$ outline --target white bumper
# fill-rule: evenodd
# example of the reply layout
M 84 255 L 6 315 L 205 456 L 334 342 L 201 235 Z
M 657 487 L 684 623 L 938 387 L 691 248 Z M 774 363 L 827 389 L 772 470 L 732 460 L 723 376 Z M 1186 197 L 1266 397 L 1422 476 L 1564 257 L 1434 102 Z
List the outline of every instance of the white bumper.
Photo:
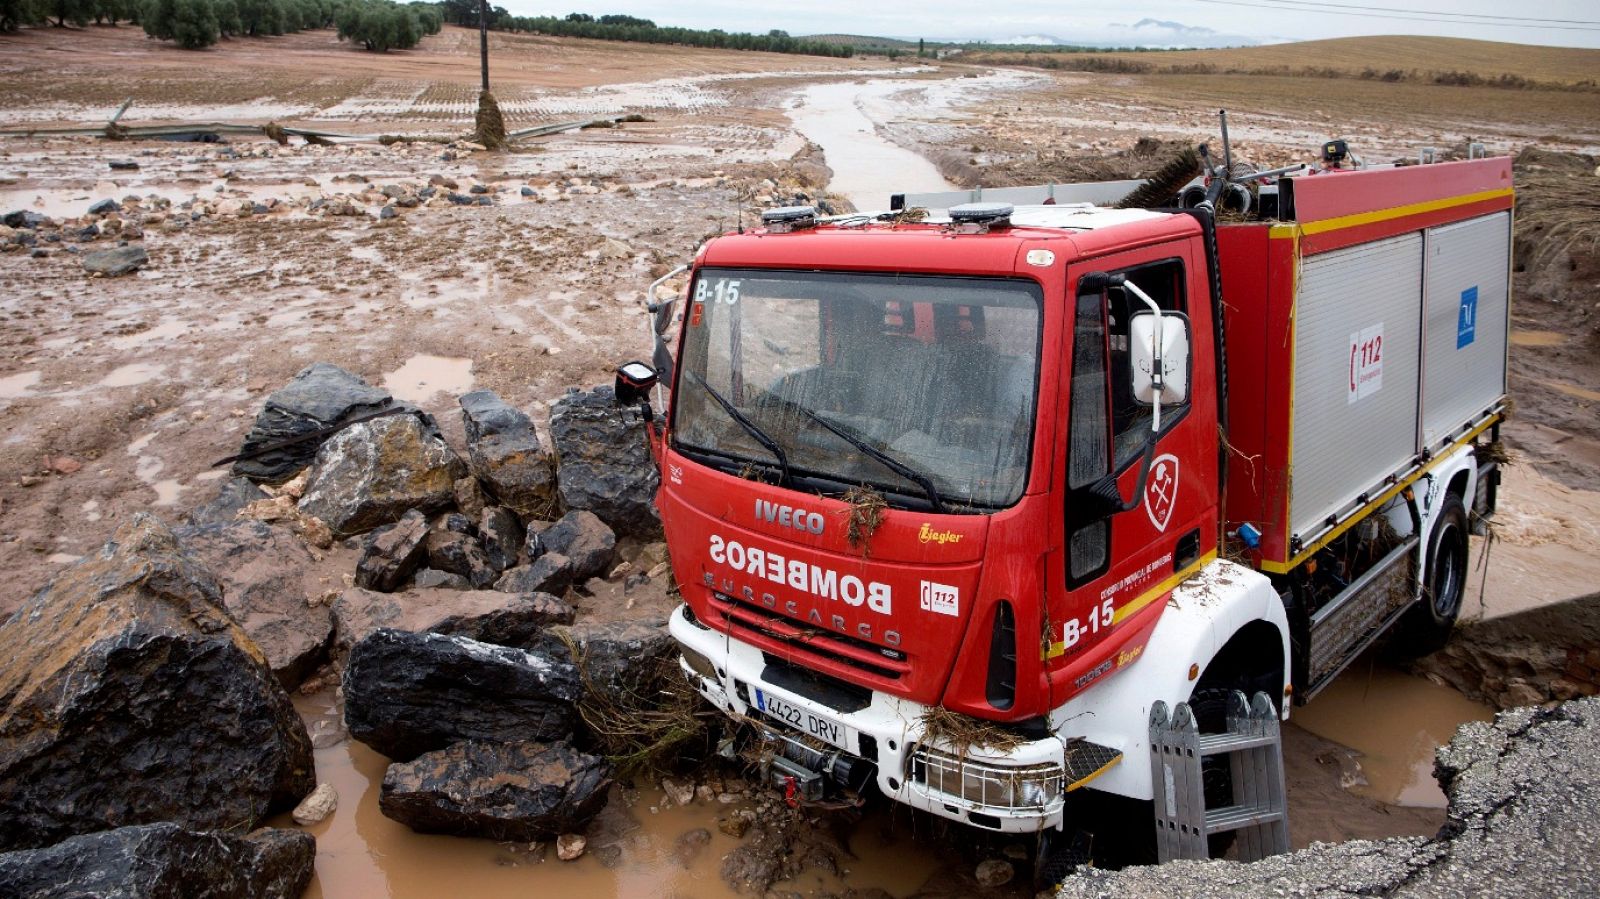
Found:
M 1027 742 L 1000 755 L 972 747 L 924 745 L 922 717 L 928 707 L 873 690 L 868 707 L 852 712 L 841 712 L 764 680 L 765 662 L 759 649 L 685 619 L 682 605 L 670 616 L 670 632 L 682 647 L 707 659 L 714 667 L 717 677 L 702 676 L 686 661 L 680 662 L 691 683 L 712 703 L 729 715 L 778 723 L 753 706 L 753 689 L 843 727 L 844 750 L 876 762 L 876 784 L 883 793 L 899 802 L 970 825 L 1002 832 L 1032 832 L 1062 825 L 1063 794 L 1059 786 L 1048 790 L 1027 787 L 1034 778 L 1048 778 L 1042 772 L 1063 765 L 1064 744 L 1054 736 Z

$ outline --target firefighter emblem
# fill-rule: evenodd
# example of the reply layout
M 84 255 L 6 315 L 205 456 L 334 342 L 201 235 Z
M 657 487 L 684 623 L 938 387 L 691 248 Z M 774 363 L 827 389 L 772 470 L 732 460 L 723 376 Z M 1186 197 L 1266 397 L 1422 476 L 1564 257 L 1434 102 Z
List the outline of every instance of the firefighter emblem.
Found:
M 1144 498 L 1144 507 L 1152 523 L 1158 531 L 1164 532 L 1170 520 L 1176 503 L 1179 483 L 1179 460 L 1171 454 L 1164 454 L 1153 460 Z

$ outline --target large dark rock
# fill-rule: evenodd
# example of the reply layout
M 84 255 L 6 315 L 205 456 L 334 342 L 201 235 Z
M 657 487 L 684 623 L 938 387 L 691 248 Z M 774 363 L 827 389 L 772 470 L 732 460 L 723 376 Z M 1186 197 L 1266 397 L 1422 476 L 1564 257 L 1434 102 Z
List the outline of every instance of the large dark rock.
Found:
M 551 433 L 558 461 L 560 496 L 566 508 L 590 510 L 620 535 L 652 537 L 661 533 L 660 519 L 653 500 L 660 480 L 649 450 L 644 422 L 636 411 L 616 408 L 613 387 L 601 387 L 585 392 L 571 392 L 556 402 L 552 411 Z
M 307 832 L 265 828 L 243 837 L 225 833 L 192 831 L 170 822 L 118 828 L 75 837 L 45 848 L 0 854 L 0 895 L 12 899 L 251 899 L 297 899 L 306 890 L 314 873 L 315 839 Z
M 462 576 L 475 589 L 487 588 L 497 580 L 499 573 L 492 565 L 483 547 L 477 539 L 468 534 L 442 527 L 437 527 L 427 534 L 426 547 L 430 567 Z
M 433 513 L 453 502 L 455 480 L 463 475 L 465 466 L 437 433 L 412 414 L 381 417 L 351 425 L 328 439 L 317 452 L 299 507 L 302 512 L 320 519 L 338 536 L 358 534 L 397 520 L 412 509 Z
M 390 765 L 383 780 L 379 806 L 384 815 L 422 833 L 442 833 L 523 842 L 553 839 L 563 834 L 581 831 L 604 807 L 611 781 L 610 766 L 603 758 L 578 751 L 564 743 L 544 744 L 530 741 L 503 743 L 468 741 L 419 756 L 414 761 Z
M 472 586 L 465 578 L 459 575 L 430 568 L 425 568 L 418 571 L 413 579 L 413 589 L 440 588 L 461 591 L 471 590 Z
M 568 626 L 553 627 L 534 644 L 534 648 L 562 661 L 572 662 L 580 668 L 587 689 L 615 695 L 630 693 L 637 695 L 651 695 L 662 672 L 673 670 L 662 663 L 676 660 L 678 649 L 664 622 L 653 623 L 626 621 L 614 623 L 585 622 Z
M 148 261 L 148 255 L 142 244 L 132 244 L 127 246 L 85 253 L 81 263 L 84 270 L 92 274 L 98 274 L 108 277 L 115 277 L 131 273 L 144 266 Z
M 217 576 L 222 585 L 224 606 L 262 651 L 278 680 L 292 690 L 327 659 L 333 633 L 333 620 L 326 606 L 311 603 L 321 592 L 312 575 L 314 560 L 302 541 L 287 529 L 248 519 L 198 527 L 181 527 L 174 532 L 182 546 Z
M 405 513 L 396 524 L 375 531 L 367 540 L 357 566 L 354 582 L 357 587 L 384 592 L 392 592 L 403 587 L 407 581 L 428 558 L 426 543 L 429 531 L 427 518 L 421 511 L 413 510 Z
M 546 593 L 508 593 L 492 590 L 418 589 L 392 594 L 349 588 L 334 601 L 332 610 L 337 626 L 337 643 L 343 651 L 379 629 L 461 635 L 487 643 L 511 646 L 527 646 L 535 641 L 547 626 L 572 623 L 575 614 L 573 608 L 559 598 Z
M 248 454 L 289 439 L 305 438 L 296 443 L 234 462 L 233 474 L 259 482 L 281 483 L 312 463 L 322 439 L 308 437 L 313 433 L 351 419 L 390 407 L 394 402 L 388 392 L 371 386 L 354 374 L 330 363 L 317 362 L 299 372 L 289 383 L 269 396 L 241 448 L 241 454 Z
M 571 735 L 576 717 L 572 703 L 582 694 L 576 667 L 541 654 L 481 642 L 464 637 L 381 629 L 358 641 L 351 649 L 343 681 L 346 721 L 352 736 L 393 760 L 405 760 L 462 740 L 512 741 L 526 739 L 560 740 Z
M 478 390 L 462 396 L 460 402 L 472 471 L 499 502 L 526 517 L 547 515 L 555 509 L 556 483 L 550 460 L 538 437 L 530 417 L 505 402 L 491 390 Z
M 539 592 L 562 594 L 573 582 L 571 562 L 563 555 L 553 552 L 546 552 L 528 565 L 508 569 L 495 583 L 494 590 L 509 592 Z
M 253 482 L 244 477 L 234 477 L 223 482 L 212 500 L 190 511 L 185 518 L 190 525 L 203 525 L 220 524 L 234 521 L 238 513 L 252 502 L 270 497 Z
M 101 550 L 63 572 L 30 599 L 0 629 L 0 817 L 0 850 L 41 847 L 80 833 L 165 820 L 198 829 L 251 827 L 275 809 L 291 807 L 315 786 L 310 740 L 303 724 L 260 649 L 222 608 L 222 589 L 216 578 L 180 547 L 169 530 L 151 515 L 135 514 Z
M 576 510 L 566 514 L 552 526 L 536 534 L 530 533 L 528 540 L 528 556 L 535 559 L 547 552 L 559 553 L 569 559 L 572 582 L 580 582 L 607 571 L 615 557 L 616 535 L 594 513 L 584 510 Z
M 491 506 L 483 509 L 478 522 L 478 529 L 484 550 L 491 565 L 497 571 L 503 571 L 516 566 L 524 537 L 524 528 L 515 513 L 505 507 Z

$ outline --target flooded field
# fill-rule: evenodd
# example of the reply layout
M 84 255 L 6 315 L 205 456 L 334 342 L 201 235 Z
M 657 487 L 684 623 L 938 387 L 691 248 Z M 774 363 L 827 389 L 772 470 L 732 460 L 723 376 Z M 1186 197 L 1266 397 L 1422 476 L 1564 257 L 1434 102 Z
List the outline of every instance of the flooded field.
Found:
M 688 259 L 707 237 L 750 223 L 747 198 L 823 189 L 796 173 L 830 168 L 828 190 L 867 210 L 885 207 L 890 193 L 951 189 L 952 169 L 1022 159 L 1021 173 L 1045 172 L 1053 152 L 1099 152 L 1149 135 L 1190 141 L 1208 136 L 1214 110 L 1129 98 L 1129 81 L 1002 70 L 831 62 L 609 48 L 581 42 L 557 64 L 531 54 L 508 76 L 502 99 L 513 124 L 637 111 L 651 121 L 561 135 L 499 155 L 429 143 L 280 148 L 260 139 L 221 145 L 104 144 L 93 138 L 11 142 L 0 157 L 0 210 L 77 219 L 97 200 L 138 198 L 151 264 L 127 278 L 87 278 L 72 238 L 0 259 L 0 568 L 9 574 L 2 615 L 59 570 L 100 544 L 111 527 L 144 510 L 174 521 L 214 494 L 223 475 L 210 462 L 234 451 L 265 397 L 310 361 L 330 360 L 434 414 L 449 440 L 461 444 L 459 394 L 490 387 L 544 426 L 550 404 L 569 387 L 607 383 L 616 362 L 644 354 L 643 286 Z M 577 861 L 559 861 L 553 847 L 415 834 L 377 809 L 386 759 L 345 736 L 332 693 L 297 701 L 315 740 L 317 776 L 339 792 L 339 810 L 317 826 L 317 897 L 732 896 L 723 860 L 745 842 L 719 827 L 734 813 L 765 814 L 776 798 L 723 768 L 695 772 L 708 791 L 682 806 L 648 778 L 617 787 Z M 1430 682 L 1361 661 L 1286 727 L 1294 843 L 1434 832 L 1443 819 L 1432 754 L 1462 722 L 1486 719 L 1490 711 Z M 298 117 L 347 129 L 456 129 L 468 119 L 475 71 L 435 78 L 433 50 L 403 57 L 402 70 L 377 77 L 367 56 L 354 53 L 309 87 L 277 71 L 326 50 L 305 34 L 283 39 L 281 60 L 244 41 L 212 96 L 180 78 L 148 90 L 134 110 L 146 119 Z M 810 869 L 775 888 L 784 895 L 953 896 L 974 894 L 979 861 L 1015 863 L 1015 881 L 986 895 L 1026 895 L 1028 841 L 981 839 L 877 801 L 858 816 L 817 818 L 813 828 L 841 847 L 843 864 Z M 1593 588 L 1600 494 L 1554 481 L 1529 464 L 1507 469 L 1494 547 L 1489 570 L 1472 569 L 1468 618 L 1562 599 Z M 1297 158 L 1341 122 L 1258 109 L 1240 117 L 1235 136 L 1257 161 Z M 121 100 L 122 79 L 81 76 L 60 97 L 0 107 L 0 123 L 101 120 L 100 104 Z M 1357 121 L 1345 132 L 1393 154 L 1438 136 L 1438 126 Z M 1512 334 L 1518 351 L 1577 350 L 1575 337 L 1536 321 Z M 491 204 L 423 203 L 382 218 L 393 189 L 491 199 Z M 1538 381 L 1576 404 L 1592 404 L 1600 395 L 1581 372 Z M 336 547 L 314 572 L 334 592 L 353 569 L 352 547 Z M 98 35 L 77 66 L 148 50 L 113 50 L 118 38 Z M 584 613 L 626 617 L 630 607 L 589 597 Z M 5 70 L 14 85 L 42 76 L 15 60 Z M 1556 432 L 1548 442 L 1575 456 L 1588 445 Z M 275 72 L 256 83 L 241 59 Z M 350 210 L 330 217 L 323 207 L 349 197 Z M 1109 93 L 1078 103 L 1093 85 Z

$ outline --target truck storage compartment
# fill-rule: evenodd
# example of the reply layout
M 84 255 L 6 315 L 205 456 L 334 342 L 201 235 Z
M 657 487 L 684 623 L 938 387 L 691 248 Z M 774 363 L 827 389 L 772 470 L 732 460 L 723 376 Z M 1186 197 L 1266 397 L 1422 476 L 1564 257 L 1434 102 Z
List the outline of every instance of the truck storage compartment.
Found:
M 1287 178 L 1299 221 L 1226 223 L 1218 227 L 1228 362 L 1227 492 L 1223 517 L 1230 532 L 1247 522 L 1259 531 L 1260 566 L 1268 572 L 1288 572 L 1423 473 L 1434 459 L 1498 421 L 1505 392 L 1512 192 L 1509 159 L 1496 158 L 1358 173 Z
M 1294 328 L 1294 419 L 1290 460 L 1291 480 L 1289 523 L 1293 534 L 1307 535 L 1360 500 L 1360 496 L 1382 489 L 1386 477 L 1405 466 L 1416 454 L 1423 256 L 1421 234 L 1413 233 L 1313 256 L 1304 260 Z
M 1511 213 L 1504 212 L 1429 229 L 1426 234 L 1426 316 L 1422 402 L 1422 445 L 1432 449 L 1458 435 L 1460 427 L 1496 403 L 1506 392 L 1506 357 L 1511 226 Z

